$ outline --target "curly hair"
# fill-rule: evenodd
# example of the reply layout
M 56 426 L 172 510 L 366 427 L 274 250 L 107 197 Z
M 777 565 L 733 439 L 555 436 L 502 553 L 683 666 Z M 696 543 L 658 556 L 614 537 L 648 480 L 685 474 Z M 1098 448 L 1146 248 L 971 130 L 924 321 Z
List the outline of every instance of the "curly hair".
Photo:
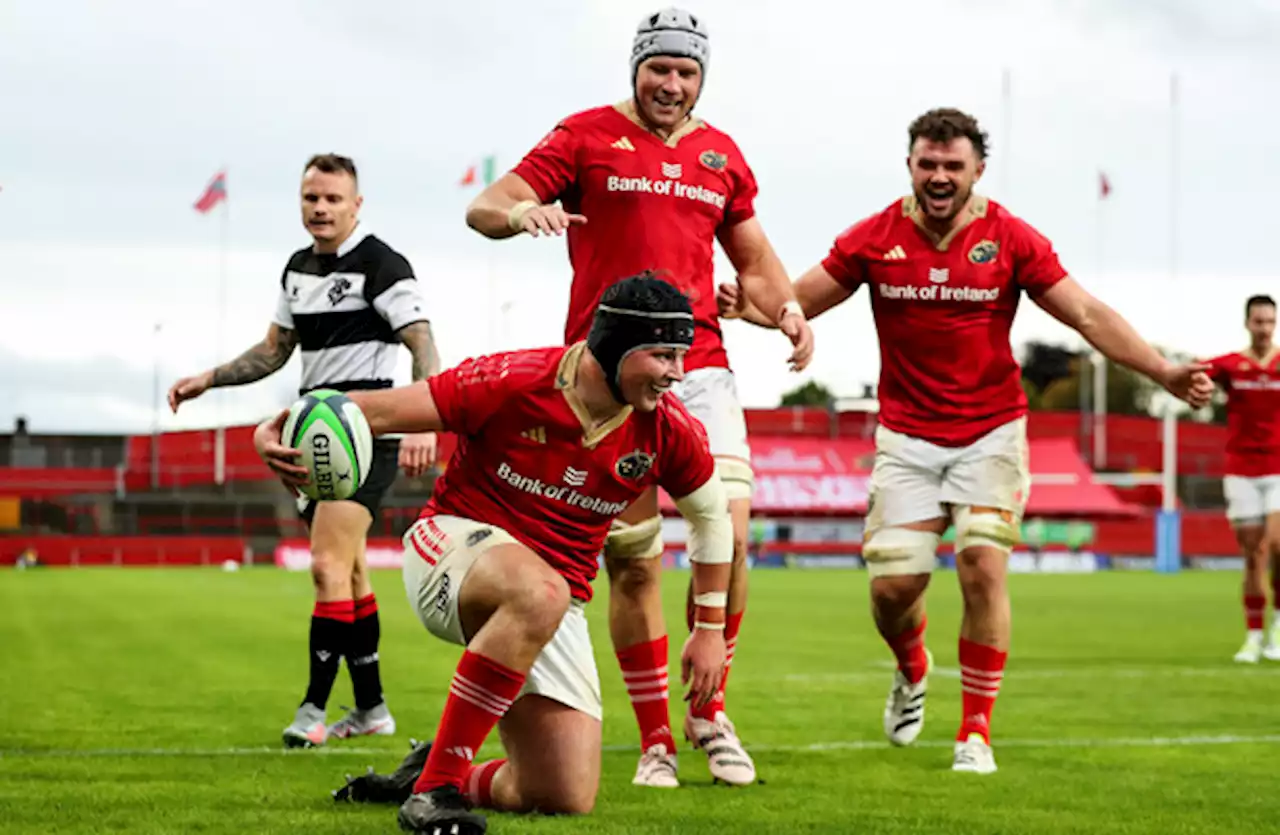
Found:
M 923 138 L 932 142 L 946 143 L 959 138 L 969 138 L 979 160 L 985 160 L 989 152 L 988 135 L 980 127 L 976 118 L 955 108 L 936 108 L 925 113 L 914 120 L 909 127 L 908 152 L 913 148 L 917 139 Z

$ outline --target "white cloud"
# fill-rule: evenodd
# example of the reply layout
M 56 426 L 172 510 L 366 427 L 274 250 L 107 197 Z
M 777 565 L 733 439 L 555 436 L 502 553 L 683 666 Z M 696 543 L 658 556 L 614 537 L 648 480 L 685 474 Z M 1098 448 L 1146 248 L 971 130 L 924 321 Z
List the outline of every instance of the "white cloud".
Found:
M 356 14 L 340 2 L 133 2 L 109 11 L 86 0 L 18 0 L 11 25 L 0 27 L 0 76 L 12 79 L 0 149 L 0 258 L 5 267 L 5 303 L 0 309 L 0 348 L 57 368 L 100 359 L 149 380 L 156 348 L 150 328 L 161 319 L 160 366 L 166 382 L 244 349 L 265 331 L 283 258 L 304 242 L 295 212 L 297 169 L 310 152 L 329 149 L 352 153 L 361 164 L 369 224 L 412 259 L 433 300 L 437 333 L 446 363 L 482 351 L 559 341 L 568 283 L 567 258 L 559 241 L 485 241 L 464 227 L 461 214 L 471 194 L 455 185 L 465 165 L 491 152 L 507 167 L 563 115 L 626 96 L 629 33 L 653 2 L 501 2 L 475 7 L 382 0 Z M 905 125 L 922 110 L 943 103 L 972 109 L 991 132 L 994 154 L 983 188 L 1050 236 L 1069 269 L 1157 341 L 1208 354 L 1239 344 L 1243 297 L 1274 286 L 1266 199 L 1280 188 L 1280 172 L 1267 164 L 1280 117 L 1265 107 L 1280 60 L 1264 43 L 1280 16 L 1255 1 L 1225 7 L 1210 0 L 1115 5 L 1054 0 L 828 4 L 805 0 L 715 0 L 691 4 L 712 27 L 712 61 L 700 113 L 735 136 L 761 180 L 760 216 L 788 268 L 796 275 L 820 259 L 839 230 L 905 191 Z M 852 392 L 877 373 L 877 345 L 862 295 L 816 323 L 820 348 L 813 369 L 799 378 L 786 372 L 782 337 L 730 322 L 726 337 L 747 403 L 772 406 L 781 391 L 811 376 Z M 251 419 L 292 393 L 297 368 L 289 366 L 274 381 L 189 404 L 168 426 Z M 120 411 L 44 396 L 27 380 L 6 401 L 66 426 L 91 427 L 98 419 L 149 424 L 149 387 L 120 399 L 135 404 Z M 228 313 L 221 355 L 217 355 L 218 220 L 189 209 L 209 175 L 229 164 L 232 202 Z M 1175 69 L 1181 81 L 1177 277 L 1173 277 L 1168 79 Z M 1068 339 L 1065 329 L 1026 303 L 1014 338 Z M 1099 219 L 1097 170 L 1106 169 L 1116 188 Z M 490 343 L 488 323 L 499 300 L 513 302 Z M 1001 70 L 1012 67 L 1011 109 L 1001 98 Z M 498 299 L 488 298 L 489 275 L 498 282 Z

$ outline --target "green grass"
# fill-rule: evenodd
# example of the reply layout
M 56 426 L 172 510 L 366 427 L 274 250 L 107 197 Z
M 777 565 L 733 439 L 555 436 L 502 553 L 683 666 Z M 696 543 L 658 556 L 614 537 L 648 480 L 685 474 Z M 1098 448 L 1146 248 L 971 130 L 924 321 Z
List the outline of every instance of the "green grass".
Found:
M 730 712 L 755 755 L 763 785 L 741 790 L 710 785 L 702 754 L 681 749 L 682 789 L 664 792 L 631 787 L 637 732 L 605 628 L 606 590 L 590 609 L 605 702 L 603 773 L 596 812 L 581 819 L 490 816 L 490 831 L 499 833 L 832 832 L 919 833 L 1259 833 L 1280 826 L 1275 774 L 1280 752 L 1280 664 L 1241 669 L 1230 661 L 1242 635 L 1236 574 L 1014 576 L 1015 644 L 994 722 L 1000 772 L 987 778 L 950 773 L 950 744 L 959 716 L 959 681 L 954 676 L 959 599 L 952 573 L 939 573 L 931 593 L 929 643 L 942 670 L 932 679 L 926 728 L 917 748 L 894 750 L 884 745 L 879 719 L 892 667 L 869 621 L 865 575 L 856 571 L 761 571 L 752 574 L 752 595 L 730 689 Z M 261 833 L 366 833 L 395 831 L 394 809 L 336 806 L 328 795 L 347 771 L 394 767 L 411 737 L 432 734 L 459 650 L 429 637 L 408 609 L 398 572 L 376 574 L 383 628 L 383 678 L 400 730 L 397 737 L 331 743 L 327 750 L 282 753 L 278 739 L 305 687 L 310 584 L 307 576 L 261 568 L 232 574 L 203 570 L 83 569 L 0 573 L 0 832 Z M 666 587 L 669 623 L 680 624 L 685 574 L 670 573 Z M 344 670 L 329 708 L 352 703 Z

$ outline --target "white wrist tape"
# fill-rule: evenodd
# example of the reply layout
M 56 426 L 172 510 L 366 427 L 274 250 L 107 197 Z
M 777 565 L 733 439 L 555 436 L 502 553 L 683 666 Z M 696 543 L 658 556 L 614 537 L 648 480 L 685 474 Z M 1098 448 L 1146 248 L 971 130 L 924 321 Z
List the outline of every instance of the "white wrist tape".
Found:
M 803 309 L 797 300 L 792 300 L 785 303 L 781 308 L 778 315 L 779 322 L 789 314 L 793 314 L 805 319 Z
M 539 202 L 532 200 L 518 201 L 509 211 L 507 219 L 509 228 L 513 231 L 518 232 L 523 231 L 523 221 L 526 215 L 533 209 L 539 207 Z
M 694 600 L 695 606 L 711 608 L 723 608 L 727 606 L 727 592 L 707 592 L 695 595 Z
M 724 564 L 733 561 L 733 530 L 728 508 L 727 494 L 719 477 L 714 474 L 704 484 L 686 496 L 676 499 L 675 503 L 679 511 L 689 524 L 689 560 L 694 563 Z
M 696 629 L 712 631 L 722 631 L 726 628 L 724 623 L 713 623 L 701 621 L 695 621 L 694 628 Z

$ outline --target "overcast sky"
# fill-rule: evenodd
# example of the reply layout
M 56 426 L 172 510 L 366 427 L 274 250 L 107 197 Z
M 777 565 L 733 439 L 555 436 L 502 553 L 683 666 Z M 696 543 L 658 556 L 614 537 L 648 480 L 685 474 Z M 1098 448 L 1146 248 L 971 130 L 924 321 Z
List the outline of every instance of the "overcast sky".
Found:
M 366 224 L 409 257 L 431 300 L 435 328 L 445 364 L 488 351 L 560 341 L 570 274 L 562 240 L 489 242 L 466 229 L 462 215 L 474 192 L 457 185 L 467 166 L 492 153 L 505 171 L 562 116 L 629 96 L 628 50 L 635 23 L 657 5 L 633 0 L 493 0 L 487 3 L 194 0 L 10 0 L 0 8 L 0 74 L 6 103 L 0 138 L 0 426 L 25 413 L 34 431 L 149 431 L 156 370 L 163 386 L 248 348 L 268 327 L 284 258 L 307 241 L 296 209 L 299 167 L 311 152 L 334 150 L 354 156 L 361 169 Z M 907 3 L 777 0 L 702 0 L 690 5 L 711 27 L 712 59 L 698 114 L 735 137 L 761 182 L 757 210 L 786 266 L 796 276 L 821 258 L 841 229 L 906 193 L 905 128 L 928 107 L 953 104 L 975 113 L 991 134 L 992 157 L 980 190 L 1005 203 L 1052 239 L 1069 270 L 1157 342 L 1209 356 L 1243 346 L 1242 301 L 1253 292 L 1280 292 L 1270 242 L 1280 178 L 1277 159 L 1280 7 L 1274 0 L 918 0 Z M 804 376 L 785 371 L 786 340 L 737 322 L 727 325 L 727 342 L 747 406 L 775 406 L 781 392 L 811 377 L 851 395 L 879 374 L 876 342 L 865 291 L 815 323 L 818 355 Z M 290 401 L 299 379 L 297 357 L 276 376 L 248 388 L 216 391 L 161 420 L 164 429 L 253 421 Z M 225 323 L 219 329 L 222 211 L 202 217 L 190 205 L 223 165 L 230 171 Z M 1070 342 L 1073 335 L 1024 302 L 1013 337 Z M 1098 171 L 1106 171 L 1115 189 L 1105 204 L 1098 200 Z M 1171 109 L 1170 76 L 1179 75 L 1178 109 Z M 1011 96 L 1002 96 L 1003 69 L 1010 70 Z

